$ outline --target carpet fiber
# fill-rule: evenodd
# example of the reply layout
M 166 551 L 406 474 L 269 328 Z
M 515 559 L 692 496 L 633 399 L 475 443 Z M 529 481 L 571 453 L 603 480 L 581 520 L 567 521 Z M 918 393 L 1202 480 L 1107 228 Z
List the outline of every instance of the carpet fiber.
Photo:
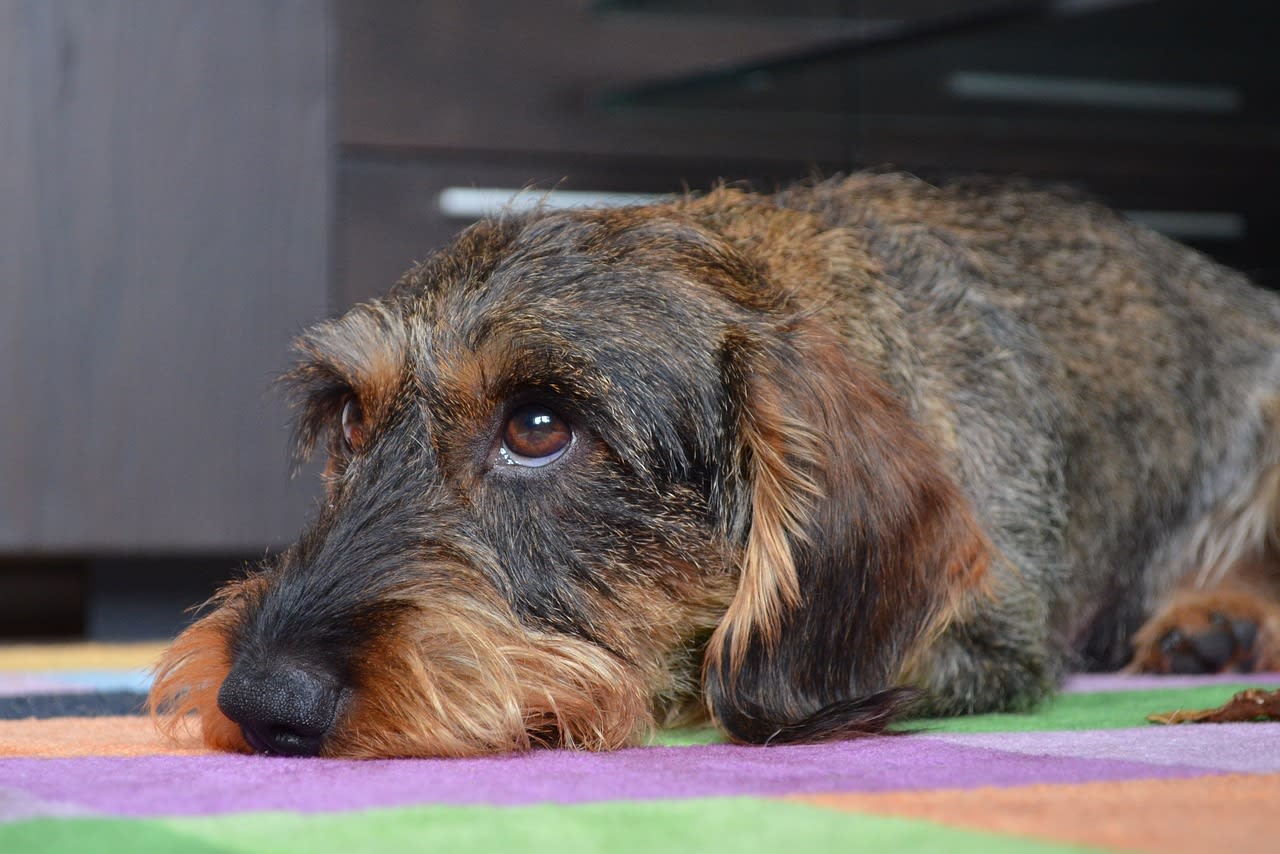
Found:
M 1280 686 L 1280 675 L 1221 678 L 1081 676 L 1054 703 L 1030 715 L 992 715 L 912 724 L 909 735 L 827 745 L 754 748 L 722 744 L 706 731 L 667 733 L 653 746 L 603 755 L 555 751 L 466 760 L 310 760 L 215 754 L 162 740 L 139 710 L 156 647 L 0 647 L 0 851 L 462 851 L 831 851 L 835 850 L 989 852 L 1264 850 L 1280 833 L 1280 723 L 1205 724 L 1164 727 L 1145 723 L 1146 714 L 1219 705 L 1243 688 Z

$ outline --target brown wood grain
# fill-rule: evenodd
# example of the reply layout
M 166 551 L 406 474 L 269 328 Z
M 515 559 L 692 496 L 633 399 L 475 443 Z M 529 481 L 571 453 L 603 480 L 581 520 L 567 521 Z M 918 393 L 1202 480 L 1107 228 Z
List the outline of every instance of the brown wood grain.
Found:
M 824 119 L 797 136 L 795 128 L 764 125 L 752 118 L 714 122 L 699 116 L 692 124 L 686 112 L 637 116 L 594 109 L 589 102 L 594 96 L 626 86 L 737 63 L 750 58 L 779 55 L 833 38 L 838 22 L 819 19 L 756 19 L 740 16 L 609 15 L 585 0 L 551 0 L 535 3 L 500 0 L 430 3 L 407 0 L 341 0 L 337 3 L 339 139 L 345 145 L 408 147 L 499 152 L 753 157 L 822 162 L 844 157 L 839 126 Z
M 287 480 L 285 413 L 266 393 L 273 373 L 284 368 L 290 333 L 329 310 L 327 244 L 332 202 L 327 4 L 302 0 L 262 3 L 210 3 L 199 0 L 103 0 L 99 2 L 3 0 L 0 4 L 0 467 L 0 550 L 32 552 L 257 550 L 295 535 L 314 484 Z

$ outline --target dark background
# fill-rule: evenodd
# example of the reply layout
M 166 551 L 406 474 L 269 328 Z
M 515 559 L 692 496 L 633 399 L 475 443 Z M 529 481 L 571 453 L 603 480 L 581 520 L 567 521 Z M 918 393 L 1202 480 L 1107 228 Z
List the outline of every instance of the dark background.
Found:
M 439 196 L 447 187 L 538 188 L 659 193 L 705 188 L 717 179 L 748 180 L 763 190 L 803 177 L 887 164 L 933 179 L 978 172 L 1074 184 L 1275 286 L 1279 283 L 1280 5 L 1242 0 L 1061 0 L 1045 3 L 938 0 L 702 0 L 540 0 L 333 0 L 0 0 L 0 637 L 138 638 L 168 635 L 221 578 L 287 543 L 302 525 L 317 492 L 314 477 L 288 478 L 286 413 L 269 386 L 288 362 L 287 341 L 305 325 L 383 290 L 407 267 L 468 222 L 440 211 Z

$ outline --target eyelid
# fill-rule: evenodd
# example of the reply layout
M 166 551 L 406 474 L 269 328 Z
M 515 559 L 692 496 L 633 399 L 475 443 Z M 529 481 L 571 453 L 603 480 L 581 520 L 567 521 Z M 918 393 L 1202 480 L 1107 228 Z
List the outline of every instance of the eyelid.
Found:
M 506 447 L 505 443 L 500 441 L 498 449 L 499 458 L 505 466 L 529 469 L 539 469 L 551 464 L 565 456 L 576 442 L 576 434 L 571 433 L 571 437 L 564 447 L 550 455 L 539 458 L 530 458 L 516 454 Z
M 369 436 L 369 426 L 364 404 L 357 393 L 349 389 L 339 398 L 340 407 L 338 411 L 338 440 L 347 454 L 359 453 L 367 443 Z

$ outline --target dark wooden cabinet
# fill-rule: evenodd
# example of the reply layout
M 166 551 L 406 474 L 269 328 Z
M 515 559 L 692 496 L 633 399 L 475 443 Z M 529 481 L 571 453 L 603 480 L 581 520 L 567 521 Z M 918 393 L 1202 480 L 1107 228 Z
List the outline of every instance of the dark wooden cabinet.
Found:
M 784 54 L 832 36 L 832 21 L 690 16 L 616 14 L 592 0 L 473 0 L 426 3 L 413 0 L 338 0 L 336 8 L 338 39 L 338 136 L 345 146 L 483 152 L 494 158 L 578 155 L 715 159 L 728 164 L 747 159 L 785 160 L 803 169 L 806 163 L 843 158 L 839 129 L 829 122 L 798 136 L 794 128 L 704 115 L 691 120 L 686 111 L 613 111 L 597 99 L 615 89 L 737 63 L 755 56 Z
M 865 167 L 895 166 L 934 179 L 977 173 L 1069 183 L 1121 209 L 1158 214 L 1150 220 L 1180 224 L 1170 232 L 1269 283 L 1280 284 L 1273 245 L 1280 222 L 1276 90 L 1280 77 L 1272 48 L 1280 33 L 1277 7 L 1252 0 L 1017 4 L 990 0 L 749 0 L 583 0 L 438 2 L 337 0 L 337 133 L 341 148 L 337 287 L 344 298 L 372 294 L 388 285 L 391 269 L 425 253 L 452 227 L 435 210 L 435 193 L 446 186 L 522 186 L 529 181 L 597 190 L 706 188 L 714 178 L 747 179 L 767 189 L 776 181 Z M 1201 222 L 1226 223 L 1228 228 L 1199 228 Z
M 274 0 L 268 3 L 182 0 L 0 0 L 0 554 L 85 554 L 156 552 L 256 552 L 294 537 L 315 484 L 288 479 L 286 414 L 268 393 L 272 375 L 286 367 L 288 337 L 329 310 L 329 237 L 333 202 L 329 6 L 315 0 Z

